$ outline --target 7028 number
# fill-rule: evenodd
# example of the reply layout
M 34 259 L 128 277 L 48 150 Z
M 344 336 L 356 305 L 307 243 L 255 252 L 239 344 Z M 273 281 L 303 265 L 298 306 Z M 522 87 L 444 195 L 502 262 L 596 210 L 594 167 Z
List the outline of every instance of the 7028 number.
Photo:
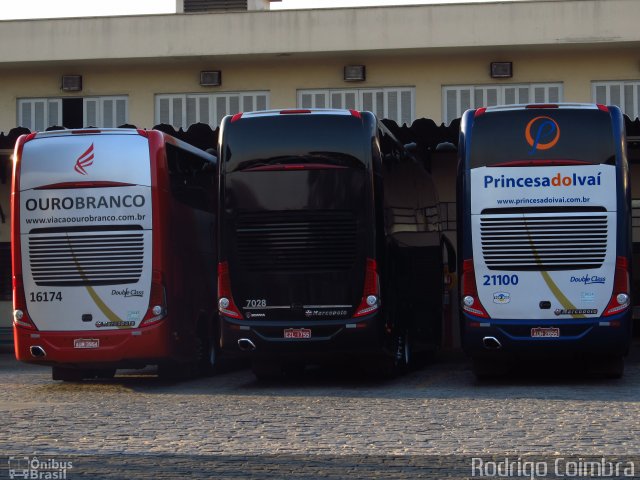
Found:
M 517 285 L 519 281 L 519 277 L 515 274 L 511 275 L 503 274 L 505 275 L 483 275 L 484 280 L 483 285 L 486 286 L 495 285 L 502 286 L 513 285 Z
M 30 302 L 43 302 L 62 301 L 62 293 L 58 291 L 59 292 L 53 291 L 46 291 L 42 292 L 30 292 Z

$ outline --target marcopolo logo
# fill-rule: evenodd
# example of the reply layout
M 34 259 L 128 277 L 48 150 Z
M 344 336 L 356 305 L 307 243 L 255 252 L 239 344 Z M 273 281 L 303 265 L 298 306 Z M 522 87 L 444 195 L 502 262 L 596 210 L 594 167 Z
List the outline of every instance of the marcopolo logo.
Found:
M 74 168 L 74 170 L 78 173 L 82 175 L 87 175 L 85 168 L 93 164 L 94 154 L 94 144 L 92 143 L 88 149 L 81 155 L 77 158 Z
M 483 182 L 485 189 L 492 188 L 496 189 L 501 188 L 526 188 L 549 187 L 568 187 L 597 186 L 601 186 L 601 176 L 602 172 L 599 172 L 595 175 L 580 175 L 576 173 L 564 174 L 559 172 L 553 176 L 530 177 L 510 177 L 503 174 L 498 177 L 490 175 L 485 175 Z
M 557 122 L 549 116 L 539 116 L 532 119 L 527 125 L 525 131 L 525 137 L 526 141 L 532 148 L 529 154 L 532 155 L 539 150 L 548 150 L 554 147 L 558 142 L 560 138 L 560 128 Z

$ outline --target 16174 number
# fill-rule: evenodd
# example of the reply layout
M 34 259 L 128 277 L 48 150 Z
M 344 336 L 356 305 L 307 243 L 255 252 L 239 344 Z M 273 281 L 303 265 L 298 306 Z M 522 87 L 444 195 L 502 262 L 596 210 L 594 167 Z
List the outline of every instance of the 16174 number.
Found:
M 30 292 L 30 302 L 45 302 L 62 301 L 62 293 L 58 291 L 46 291 L 42 292 Z

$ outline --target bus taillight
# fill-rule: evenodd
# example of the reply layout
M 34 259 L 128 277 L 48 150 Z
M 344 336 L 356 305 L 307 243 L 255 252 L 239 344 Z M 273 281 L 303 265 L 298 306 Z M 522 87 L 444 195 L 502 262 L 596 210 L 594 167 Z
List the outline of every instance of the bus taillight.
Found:
M 630 294 L 629 296 L 630 287 L 628 267 L 627 259 L 624 257 L 617 257 L 616 262 L 613 291 L 610 301 L 602 316 L 610 316 L 621 312 L 628 308 L 630 304 Z
M 378 310 L 380 304 L 379 299 L 379 280 L 377 270 L 377 265 L 375 260 L 367 258 L 363 295 L 360 303 L 353 316 L 354 317 L 360 317 L 369 314 Z
M 28 329 L 35 330 L 35 326 L 29 318 L 26 307 L 26 300 L 23 282 L 21 276 L 17 275 L 13 277 L 13 321 L 15 325 Z
M 149 303 L 149 307 L 142 322 L 141 322 L 140 326 L 147 326 L 158 322 L 164 318 L 167 314 L 166 301 L 166 295 L 161 273 L 158 271 L 152 271 L 152 279 Z
M 226 316 L 238 319 L 242 319 L 243 317 L 233 299 L 231 287 L 228 262 L 220 262 L 218 266 L 218 309 L 220 313 Z
M 478 317 L 485 318 L 490 318 L 480 301 L 478 295 L 473 263 L 473 259 L 467 259 L 463 262 L 462 285 L 462 307 L 464 311 Z

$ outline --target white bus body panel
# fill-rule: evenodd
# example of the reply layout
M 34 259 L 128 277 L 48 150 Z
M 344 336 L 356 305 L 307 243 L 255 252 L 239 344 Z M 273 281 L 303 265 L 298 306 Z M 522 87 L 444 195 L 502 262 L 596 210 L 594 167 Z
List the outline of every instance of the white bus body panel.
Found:
M 148 140 L 137 134 L 96 134 L 92 135 L 61 135 L 37 137 L 25 143 L 21 160 L 20 185 L 20 230 L 23 276 L 28 314 L 38 329 L 44 331 L 70 331 L 103 330 L 138 327 L 147 311 L 151 285 L 152 225 L 151 175 Z M 35 188 L 69 182 L 116 182 L 132 185 L 94 188 Z
M 593 318 L 601 316 L 609 301 L 612 292 L 616 260 L 616 184 L 615 167 L 610 165 L 581 165 L 577 166 L 512 167 L 504 168 L 479 167 L 471 170 L 471 225 L 475 275 L 479 299 L 492 319 L 546 319 Z M 592 268 L 519 270 L 514 268 L 501 269 L 495 265 L 489 268 L 483 250 L 482 227 L 493 221 L 513 221 L 512 225 L 520 225 L 520 231 L 527 230 L 532 222 L 527 220 L 534 216 L 542 224 L 548 217 L 553 223 L 553 228 L 563 230 L 561 219 L 572 216 L 572 223 L 579 225 L 583 217 L 588 223 L 598 216 L 601 230 L 606 228 L 606 238 L 601 239 L 598 248 L 606 250 L 600 266 Z M 573 240 L 563 239 L 564 244 L 558 247 L 584 251 L 586 257 L 596 247 L 580 246 L 578 242 L 568 246 Z M 502 209 L 514 209 L 519 207 L 526 209 L 541 207 L 556 207 L 552 213 L 539 208 L 536 213 L 498 212 Z M 598 213 L 570 210 L 571 206 L 591 208 Z M 575 259 L 557 260 L 567 263 L 585 261 L 574 253 Z M 531 240 L 530 260 L 538 256 Z M 541 302 L 550 302 L 550 308 L 541 308 Z M 509 229 L 505 228 L 502 235 L 509 236 Z M 558 207 L 567 207 L 567 212 L 559 211 Z M 499 245 L 503 240 L 499 239 L 491 245 Z M 606 211 L 597 212 L 599 206 Z M 571 236 L 565 229 L 564 236 Z M 554 235 L 551 229 L 550 238 Z M 525 241 L 523 249 L 527 249 Z

